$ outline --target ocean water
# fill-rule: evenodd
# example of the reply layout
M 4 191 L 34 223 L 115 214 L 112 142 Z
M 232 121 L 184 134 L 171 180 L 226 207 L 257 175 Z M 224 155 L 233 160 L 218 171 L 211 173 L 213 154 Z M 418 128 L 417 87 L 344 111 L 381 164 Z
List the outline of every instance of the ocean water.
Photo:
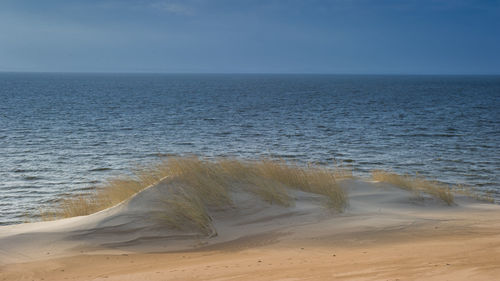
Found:
M 62 195 L 84 193 L 111 176 L 126 173 L 134 166 L 154 161 L 165 155 L 198 155 L 206 157 L 231 156 L 246 158 L 277 157 L 303 162 L 331 163 L 336 161 L 352 167 L 358 176 L 368 176 L 371 169 L 389 169 L 397 172 L 418 173 L 451 184 L 459 183 L 475 187 L 500 199 L 500 76 L 363 76 L 333 75 L 182 75 L 138 74 L 56 74 L 0 73 L 0 224 L 21 223 L 45 206 L 49 206 Z

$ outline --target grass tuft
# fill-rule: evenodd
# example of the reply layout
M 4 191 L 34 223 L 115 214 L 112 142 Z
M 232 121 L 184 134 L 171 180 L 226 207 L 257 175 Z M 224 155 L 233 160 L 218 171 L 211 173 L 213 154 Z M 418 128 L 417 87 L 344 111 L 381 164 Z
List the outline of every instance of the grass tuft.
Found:
M 205 235 L 213 236 L 217 234 L 212 224 L 212 219 L 209 214 L 207 209 L 203 202 L 196 193 L 189 192 L 189 189 L 181 188 L 176 188 L 170 195 L 168 198 L 163 199 L 165 207 L 165 212 L 159 216 L 159 221 L 174 229 L 183 230 L 196 230 Z
M 171 177 L 185 183 L 192 188 L 194 193 L 202 199 L 204 203 L 212 207 L 223 207 L 233 204 L 229 192 L 229 182 L 226 178 L 225 174 L 221 169 L 217 162 L 204 161 L 194 157 L 188 158 L 172 158 L 166 163 L 166 169 Z
M 256 170 L 256 174 L 263 178 L 271 179 L 288 187 L 307 192 L 323 195 L 328 199 L 328 205 L 340 212 L 344 210 L 347 205 L 347 195 L 343 189 L 339 187 L 335 175 L 335 170 L 330 170 L 324 167 L 309 165 L 306 167 L 302 167 L 295 164 L 289 164 L 282 160 L 278 161 L 267 160 L 265 159 L 254 164 L 254 169 Z
M 372 171 L 372 178 L 377 181 L 389 183 L 393 185 L 404 189 L 410 191 L 420 198 L 422 192 L 430 195 L 443 201 L 448 205 L 452 205 L 454 202 L 454 195 L 449 185 L 435 181 L 431 181 L 424 178 L 420 176 L 400 175 L 380 170 Z

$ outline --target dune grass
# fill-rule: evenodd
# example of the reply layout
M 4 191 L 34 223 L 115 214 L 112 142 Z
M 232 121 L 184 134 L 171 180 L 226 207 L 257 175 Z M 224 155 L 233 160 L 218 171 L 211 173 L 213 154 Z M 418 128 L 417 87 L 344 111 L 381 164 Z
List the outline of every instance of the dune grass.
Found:
M 148 167 L 136 170 L 133 175 L 110 180 L 90 194 L 75 197 L 61 200 L 59 205 L 55 209 L 44 214 L 44 219 L 57 219 L 91 214 L 118 204 L 130 198 L 135 194 L 162 181 L 171 182 L 174 187 L 166 197 L 161 199 L 165 206 L 165 213 L 161 216 L 161 220 L 170 226 L 179 229 L 196 227 L 204 234 L 214 233 L 208 209 L 223 209 L 234 206 L 230 193 L 236 189 L 252 193 L 268 203 L 286 206 L 293 205 L 294 198 L 288 193 L 292 189 L 322 195 L 326 199 L 328 207 L 339 212 L 343 211 L 347 204 L 347 193 L 337 184 L 337 179 L 352 177 L 352 173 L 339 167 L 322 167 L 314 165 L 303 166 L 281 160 L 274 160 L 264 159 L 257 161 L 248 161 L 224 158 L 213 160 L 206 160 L 193 157 L 178 157 L 169 159 Z
M 328 199 L 328 205 L 338 211 L 342 211 L 346 207 L 347 201 L 347 195 L 342 189 L 338 187 L 335 170 L 327 169 L 329 168 L 310 165 L 303 167 L 293 164 L 288 164 L 282 160 L 280 161 L 262 160 L 249 167 L 255 169 L 255 173 L 261 178 L 270 179 L 283 184 L 288 187 L 297 189 L 303 191 L 323 195 Z
M 97 187 L 89 194 L 77 195 L 73 197 L 61 199 L 55 209 L 42 211 L 41 216 L 43 220 L 49 220 L 79 216 L 91 214 L 105 209 L 120 203 L 146 188 L 157 183 L 168 176 L 167 172 L 164 168 L 163 162 L 156 165 L 148 167 L 144 167 L 136 170 L 132 176 L 124 176 L 111 179 L 107 181 L 104 185 Z
M 265 159 L 257 161 L 245 161 L 233 159 L 219 159 L 214 161 L 202 160 L 195 158 L 174 158 L 167 160 L 171 177 L 185 183 L 192 188 L 194 193 L 200 197 L 208 207 L 224 207 L 232 205 L 230 190 L 237 186 L 243 186 L 246 191 L 253 193 L 268 203 L 286 206 L 291 205 L 293 199 L 288 193 L 289 188 L 322 195 L 327 198 L 329 206 L 340 212 L 347 206 L 347 194 L 338 186 L 335 174 L 335 170 L 311 165 L 304 167 L 297 164 L 289 163 L 282 160 L 273 160 Z
M 428 180 L 420 176 L 400 175 L 393 173 L 385 171 L 379 170 L 372 171 L 372 178 L 377 181 L 389 183 L 393 185 L 412 192 L 419 198 L 423 192 L 443 201 L 448 205 L 452 205 L 454 202 L 454 196 L 452 188 L 449 185 L 435 181 Z
M 206 207 L 198 195 L 182 188 L 175 188 L 169 197 L 162 199 L 166 210 L 157 218 L 160 222 L 167 225 L 172 228 L 180 230 L 191 229 L 199 230 L 202 234 L 212 236 L 218 234 L 212 224 L 212 220 Z

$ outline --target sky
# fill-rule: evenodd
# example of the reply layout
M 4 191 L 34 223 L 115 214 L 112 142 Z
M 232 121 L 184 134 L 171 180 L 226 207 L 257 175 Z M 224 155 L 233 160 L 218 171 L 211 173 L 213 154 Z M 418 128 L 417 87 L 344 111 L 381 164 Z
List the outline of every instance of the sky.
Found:
M 41 72 L 144 72 L 167 73 L 321 73 L 344 74 L 500 74 L 500 1 L 445 0 L 207 0 L 25 0 L 0 0 L 0 71 Z

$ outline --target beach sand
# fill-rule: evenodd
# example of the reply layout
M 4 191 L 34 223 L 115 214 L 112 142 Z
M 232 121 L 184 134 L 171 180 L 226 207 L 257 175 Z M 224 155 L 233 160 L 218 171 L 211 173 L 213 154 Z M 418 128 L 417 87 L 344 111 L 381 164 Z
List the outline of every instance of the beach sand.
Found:
M 212 213 L 217 236 L 209 237 L 159 227 L 157 221 L 150 219 L 161 206 L 153 204 L 163 184 L 147 189 L 123 204 L 92 215 L 62 220 L 0 227 L 0 280 L 500 280 L 500 206 L 457 197 L 456 204 L 449 206 L 433 198 L 415 198 L 411 193 L 385 184 L 355 180 L 346 180 L 341 183 L 349 194 L 349 205 L 344 213 L 335 213 L 325 208 L 319 196 L 301 192 L 294 192 L 295 205 L 291 207 L 269 205 L 250 195 L 241 193 L 234 195 L 236 208 Z

